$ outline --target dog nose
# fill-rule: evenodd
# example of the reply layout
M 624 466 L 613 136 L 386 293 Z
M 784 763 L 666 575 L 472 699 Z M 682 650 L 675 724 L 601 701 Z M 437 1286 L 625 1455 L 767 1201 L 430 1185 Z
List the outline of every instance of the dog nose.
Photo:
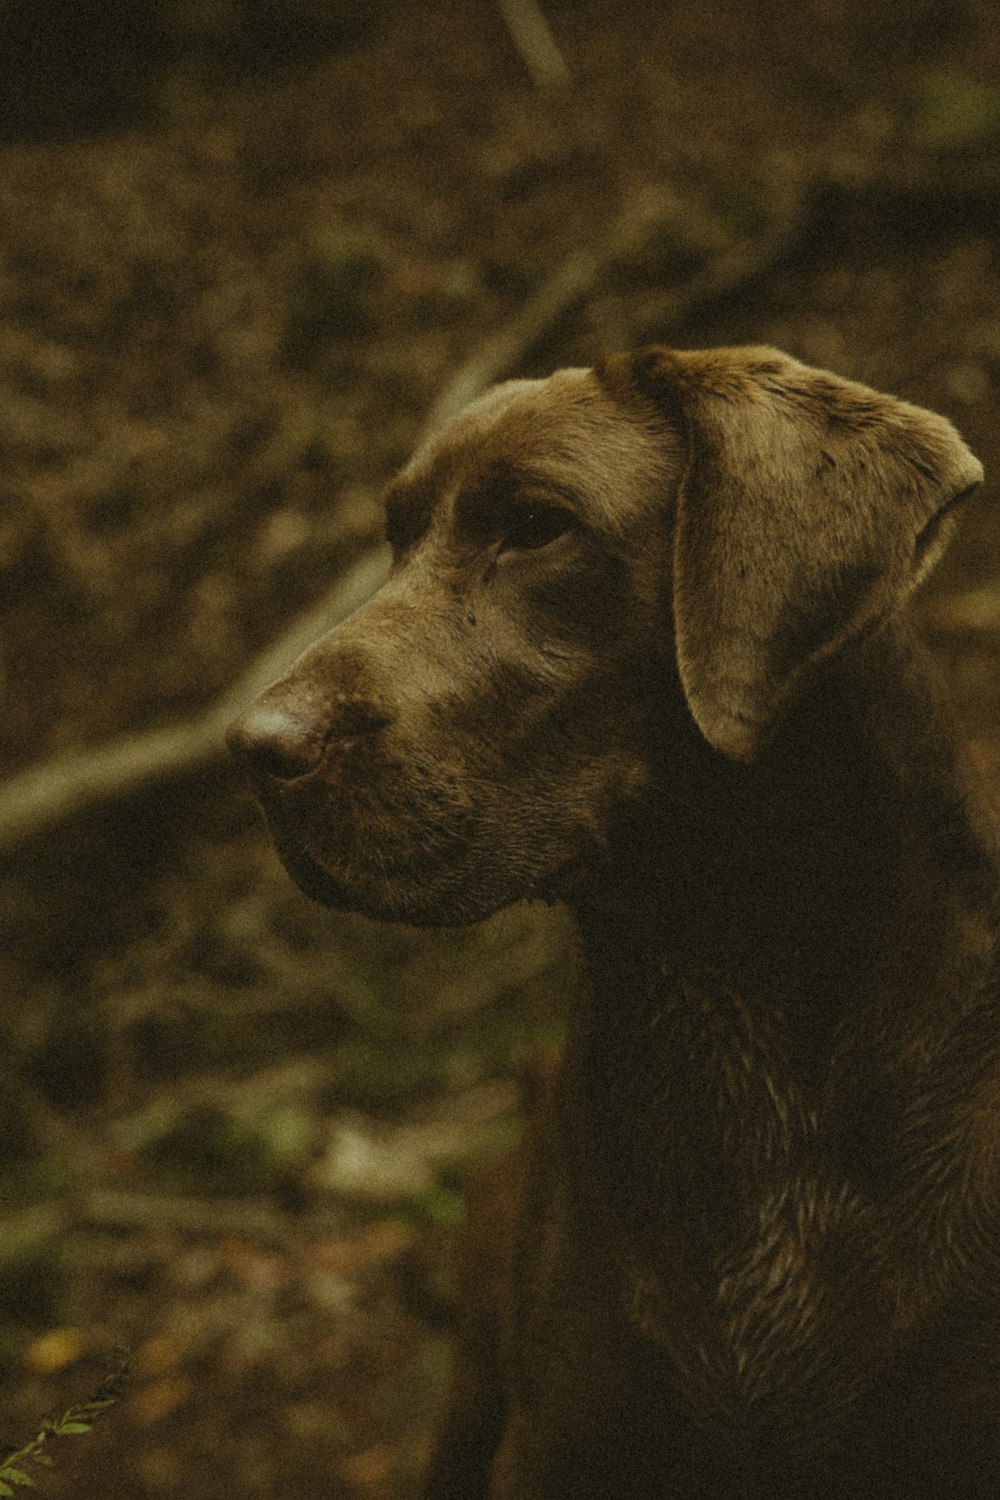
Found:
M 318 765 L 324 750 L 324 737 L 316 731 L 316 724 L 300 719 L 290 710 L 265 698 L 254 704 L 231 725 L 227 734 L 227 744 L 235 759 L 255 776 L 287 781 L 303 776 Z
M 328 745 L 360 738 L 374 733 L 389 722 L 388 716 L 362 701 L 347 701 L 332 709 L 328 720 L 320 724 L 314 715 L 302 716 L 289 704 L 272 700 L 266 695 L 254 704 L 231 725 L 227 735 L 228 746 L 235 759 L 254 775 L 274 780 L 291 781 L 306 775 L 318 766 Z

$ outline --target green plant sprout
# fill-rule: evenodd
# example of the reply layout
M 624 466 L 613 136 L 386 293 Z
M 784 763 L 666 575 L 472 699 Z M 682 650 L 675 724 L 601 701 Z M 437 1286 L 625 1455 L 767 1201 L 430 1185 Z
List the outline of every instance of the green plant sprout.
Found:
M 68 1408 L 59 1419 L 45 1420 L 34 1438 L 0 1458 L 0 1497 L 13 1497 L 17 1487 L 36 1488 L 36 1481 L 25 1466 L 53 1464 L 48 1448 L 51 1439 L 85 1434 L 91 1431 L 94 1422 L 120 1399 L 127 1384 L 129 1371 L 129 1360 L 126 1352 L 118 1351 L 112 1368 L 89 1399 Z

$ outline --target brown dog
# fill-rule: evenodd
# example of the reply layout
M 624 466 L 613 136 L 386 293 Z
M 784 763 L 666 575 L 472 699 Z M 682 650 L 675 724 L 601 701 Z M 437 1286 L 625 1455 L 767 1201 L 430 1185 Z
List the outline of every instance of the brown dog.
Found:
M 565 1063 L 527 1143 L 485 1189 L 473 1215 L 457 1380 L 426 1493 L 436 1500 L 650 1500 L 1000 1496 L 1000 1010 L 994 972 L 996 868 L 990 842 L 896 614 L 945 548 L 956 506 L 982 474 L 947 420 L 760 347 L 680 353 L 657 349 L 494 389 L 419 452 L 388 492 L 394 572 L 373 600 L 311 650 L 233 727 L 232 746 L 254 775 L 285 865 L 310 895 L 382 918 L 433 925 L 472 922 L 521 897 L 565 897 L 577 913 L 590 982 L 572 1019 Z

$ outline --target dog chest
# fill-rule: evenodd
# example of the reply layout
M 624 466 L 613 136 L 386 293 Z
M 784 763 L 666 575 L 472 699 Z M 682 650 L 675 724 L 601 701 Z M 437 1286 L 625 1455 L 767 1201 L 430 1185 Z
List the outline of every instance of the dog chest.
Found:
M 580 1459 L 574 1496 L 626 1493 L 645 1499 L 644 1475 L 658 1476 L 647 1492 L 660 1500 L 664 1482 L 675 1500 L 708 1496 L 858 1497 L 878 1493 L 906 1499 L 944 1491 L 923 1488 L 926 1478 L 1000 1461 L 1000 1447 L 981 1343 L 990 1330 L 967 1308 L 965 1328 L 950 1314 L 915 1331 L 895 1327 L 895 1299 L 877 1274 L 877 1257 L 858 1255 L 860 1205 L 847 1191 L 827 1191 L 814 1182 L 761 1205 L 759 1232 L 732 1244 L 711 1278 L 696 1282 L 689 1259 L 666 1260 L 654 1271 L 619 1236 L 615 1245 L 590 1201 L 585 1224 L 566 1216 L 569 1196 L 559 1188 L 525 1258 L 517 1263 L 511 1294 L 525 1318 L 516 1331 L 519 1403 L 544 1436 L 548 1459 L 539 1453 L 537 1465 L 565 1478 L 568 1453 Z

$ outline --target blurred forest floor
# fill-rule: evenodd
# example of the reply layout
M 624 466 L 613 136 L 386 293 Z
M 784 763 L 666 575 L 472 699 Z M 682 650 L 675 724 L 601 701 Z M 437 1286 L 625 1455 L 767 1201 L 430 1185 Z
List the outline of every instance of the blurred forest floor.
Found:
M 379 493 L 447 380 L 580 249 L 595 254 L 595 274 L 518 350 L 517 372 L 535 373 L 657 337 L 685 345 L 762 340 L 950 414 L 992 473 L 1000 467 L 1000 32 L 988 0 L 803 0 L 803 4 L 554 0 L 544 8 L 570 76 L 566 88 L 538 88 L 489 0 L 361 7 L 333 0 L 81 5 L 0 2 L 0 775 L 197 712 L 379 537 Z M 122 1343 L 134 1353 L 131 1393 L 88 1436 L 61 1440 L 44 1494 L 260 1500 L 409 1496 L 447 1372 L 451 1250 L 466 1173 L 516 1134 L 521 1083 L 558 1040 L 560 1006 L 572 982 L 573 944 L 560 911 L 515 908 L 480 930 L 423 935 L 314 910 L 279 870 L 246 794 L 221 760 L 185 779 L 53 825 L 5 856 L 0 887 L 0 1443 L 17 1446 L 50 1414 L 93 1391 Z M 1000 777 L 1000 527 L 988 484 L 920 608 L 967 738 L 987 778 Z M 638 222 L 667 195 L 670 222 L 609 249 L 609 226 Z

